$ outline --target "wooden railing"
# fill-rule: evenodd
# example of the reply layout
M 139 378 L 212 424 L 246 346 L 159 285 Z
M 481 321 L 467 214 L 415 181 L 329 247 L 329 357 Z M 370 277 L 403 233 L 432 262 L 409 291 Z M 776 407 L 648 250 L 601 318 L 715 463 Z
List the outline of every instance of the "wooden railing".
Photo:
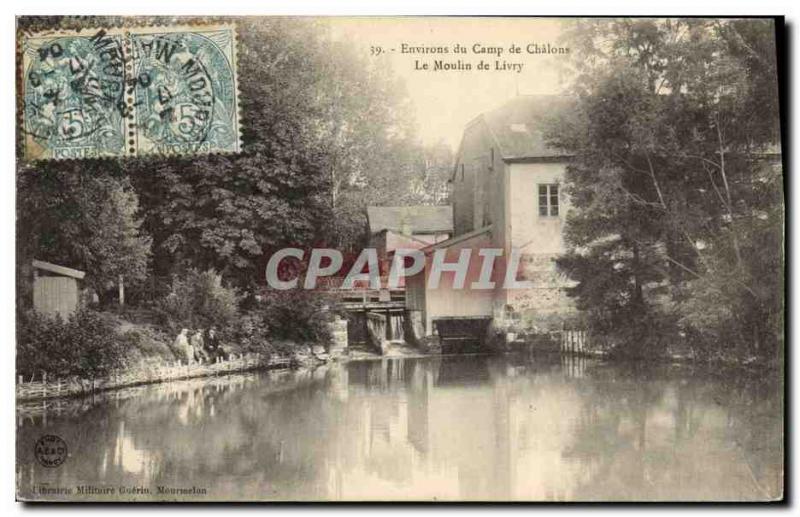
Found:
M 50 379 L 45 375 L 38 381 L 26 382 L 20 375 L 16 388 L 16 397 L 18 401 L 34 400 L 88 394 L 101 391 L 143 384 L 215 375 L 266 367 L 289 367 L 292 363 L 290 358 L 267 358 L 259 354 L 246 354 L 241 356 L 209 363 L 198 363 L 186 364 L 179 361 L 166 364 L 149 365 L 114 373 L 99 379 Z
M 344 308 L 352 309 L 375 308 L 399 309 L 405 307 L 406 293 L 404 288 L 390 289 L 371 289 L 363 283 L 358 283 L 351 289 L 342 289 L 343 277 L 325 277 L 318 280 L 317 289 L 331 296 Z M 386 278 L 381 279 L 381 285 L 386 285 Z

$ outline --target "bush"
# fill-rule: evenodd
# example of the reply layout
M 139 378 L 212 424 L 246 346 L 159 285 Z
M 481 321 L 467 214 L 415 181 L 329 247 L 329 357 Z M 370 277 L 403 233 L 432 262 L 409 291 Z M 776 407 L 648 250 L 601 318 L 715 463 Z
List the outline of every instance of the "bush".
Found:
M 259 311 L 263 316 L 263 320 L 268 336 L 274 340 L 285 340 L 301 344 L 328 345 L 332 338 L 329 325 L 333 315 L 330 311 L 330 301 L 319 292 L 300 290 L 290 290 L 288 291 L 267 291 L 262 295 L 258 307 Z
M 173 339 L 156 329 L 143 325 L 138 325 L 122 333 L 121 340 L 126 351 L 126 358 L 130 363 L 144 360 L 150 362 L 172 362 L 179 358 L 184 359 L 184 351 L 177 351 L 172 348 Z
M 267 291 L 256 297 L 246 313 L 240 318 L 232 336 L 238 346 L 244 351 L 284 355 L 291 354 L 298 346 L 313 345 L 326 345 L 330 343 L 331 337 L 330 329 L 328 324 L 332 317 L 329 308 L 329 301 L 318 292 L 296 291 Z
M 160 323 L 167 327 L 174 335 L 182 328 L 208 328 L 214 326 L 221 330 L 233 327 L 238 318 L 238 297 L 235 289 L 223 286 L 220 275 L 212 270 L 201 272 L 190 270 L 184 277 L 174 277 L 171 293 L 158 302 L 155 310 Z
M 274 351 L 270 343 L 267 326 L 263 316 L 260 312 L 256 311 L 244 314 L 240 319 L 237 326 L 233 333 L 233 337 L 236 344 L 242 352 L 256 352 L 269 354 Z
M 257 352 L 265 354 L 290 353 L 296 344 L 328 345 L 331 337 L 328 323 L 331 318 L 329 301 L 318 292 L 296 291 L 268 291 L 248 299 L 246 310 L 239 310 L 239 296 L 235 289 L 223 286 L 219 275 L 213 271 L 199 272 L 192 269 L 185 276 L 174 278 L 171 293 L 158 302 L 155 310 L 158 321 L 174 336 L 181 328 L 203 328 L 216 327 L 220 333 L 224 343 L 236 353 L 245 352 Z
M 75 313 L 65 322 L 60 316 L 52 317 L 45 316 L 34 311 L 22 311 L 17 318 L 17 350 L 16 361 L 17 373 L 27 378 L 38 377 L 45 371 L 50 377 L 63 377 L 76 376 L 86 378 L 101 376 L 122 366 L 125 355 L 125 349 L 116 330 L 116 325 L 112 317 L 87 309 L 81 309 Z

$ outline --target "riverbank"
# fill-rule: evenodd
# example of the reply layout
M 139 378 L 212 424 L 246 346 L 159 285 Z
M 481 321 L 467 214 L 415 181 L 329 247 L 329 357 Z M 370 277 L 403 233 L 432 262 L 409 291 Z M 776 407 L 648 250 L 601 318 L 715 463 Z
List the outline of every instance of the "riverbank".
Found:
M 127 386 L 88 393 L 84 395 L 33 400 L 18 400 L 16 404 L 16 417 L 19 426 L 45 421 L 52 417 L 65 417 L 78 418 L 98 405 L 111 403 L 116 406 L 127 400 L 134 399 L 145 393 L 160 393 L 167 397 L 202 389 L 223 390 L 232 388 L 241 389 L 267 374 L 273 384 L 267 392 L 274 394 L 294 389 L 300 383 L 317 379 L 321 374 L 331 368 L 337 366 L 339 362 L 330 361 L 325 363 L 319 362 L 300 363 L 297 367 L 283 368 L 254 368 L 217 375 L 192 377 Z
M 359 349 L 353 353 L 332 358 L 327 354 L 298 354 L 291 356 L 266 356 L 250 353 L 213 363 L 182 364 L 178 361 L 171 364 L 146 364 L 97 379 L 55 379 L 25 382 L 22 377 L 18 378 L 16 389 L 16 402 L 33 402 L 52 399 L 81 397 L 98 393 L 143 385 L 261 370 L 283 369 L 319 365 L 333 360 L 344 361 L 379 359 L 386 357 L 424 357 L 432 354 L 421 353 L 411 354 L 405 352 L 383 355 Z M 655 358 L 647 358 L 647 363 L 679 364 L 752 370 L 769 369 L 770 366 L 752 362 L 720 359 L 703 360 L 682 354 L 669 354 Z M 631 363 L 640 362 L 645 358 L 620 356 L 605 350 L 587 348 L 566 354 L 556 351 L 538 350 L 516 341 L 518 346 L 499 353 L 535 353 L 554 354 Z
M 101 392 L 126 388 L 142 385 L 244 372 L 254 370 L 267 370 L 305 367 L 318 365 L 333 361 L 345 361 L 371 359 L 386 357 L 411 357 L 407 347 L 394 347 L 385 355 L 380 355 L 366 347 L 353 347 L 344 354 L 330 355 L 319 347 L 305 347 L 303 351 L 287 355 L 273 355 L 266 357 L 256 353 L 247 353 L 239 355 L 231 354 L 231 359 L 210 363 L 200 363 L 186 364 L 179 361 L 150 363 L 142 362 L 139 366 L 119 371 L 105 377 L 94 379 L 71 378 L 67 379 L 55 379 L 44 377 L 43 379 L 27 381 L 21 376 L 17 377 L 16 392 L 16 401 L 21 402 L 32 402 L 62 398 L 81 397 Z M 416 356 L 427 355 L 418 352 Z M 315 352 L 315 348 L 321 349 Z
M 182 363 L 146 365 L 116 373 L 99 379 L 60 379 L 26 382 L 20 376 L 16 386 L 16 401 L 25 402 L 57 398 L 78 397 L 100 392 L 148 384 L 242 372 L 258 369 L 270 369 L 287 368 L 302 364 L 303 359 L 292 357 L 272 357 L 266 358 L 259 354 L 246 354 L 213 363 L 180 364 Z

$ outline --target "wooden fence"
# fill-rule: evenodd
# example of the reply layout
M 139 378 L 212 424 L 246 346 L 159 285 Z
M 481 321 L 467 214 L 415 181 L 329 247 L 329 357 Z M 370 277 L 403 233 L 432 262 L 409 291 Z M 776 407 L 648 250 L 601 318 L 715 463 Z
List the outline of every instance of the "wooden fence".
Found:
M 581 330 L 561 330 L 560 350 L 562 354 L 582 354 L 587 353 L 587 331 Z
M 25 401 L 82 395 L 108 390 L 143 384 L 215 375 L 244 371 L 259 368 L 271 368 L 290 367 L 292 360 L 288 358 L 265 358 L 260 354 L 246 354 L 226 360 L 221 359 L 212 363 L 198 363 L 184 364 L 180 361 L 166 364 L 146 366 L 114 373 L 100 379 L 48 379 L 45 373 L 40 381 L 25 382 L 23 377 L 19 375 L 16 387 L 16 401 Z

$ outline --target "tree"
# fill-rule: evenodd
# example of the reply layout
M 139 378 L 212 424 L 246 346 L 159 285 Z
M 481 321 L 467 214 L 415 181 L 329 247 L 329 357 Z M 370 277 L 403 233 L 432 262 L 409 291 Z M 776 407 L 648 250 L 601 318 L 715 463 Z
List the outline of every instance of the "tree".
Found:
M 361 58 L 350 43 L 332 40 L 323 21 L 287 18 L 237 19 L 242 152 L 235 155 L 191 156 L 82 161 L 80 171 L 94 182 L 110 181 L 109 176 L 126 177 L 138 197 L 143 217 L 141 231 L 152 237 L 152 272 L 159 279 L 194 268 L 203 271 L 212 268 L 237 287 L 250 292 L 263 282 L 265 261 L 275 249 L 290 246 L 306 247 L 323 245 L 358 249 L 366 233 L 366 205 L 395 203 L 410 199 L 414 182 L 423 175 L 422 150 L 415 140 L 410 107 L 402 83 L 385 67 L 374 65 Z M 75 17 L 24 18 L 23 28 L 38 30 L 53 27 L 74 28 L 86 23 Z M 56 174 L 67 175 L 78 168 L 67 163 L 46 164 Z M 188 23 L 192 20 L 167 17 L 149 17 L 148 24 Z M 96 25 L 123 23 L 117 16 L 94 19 Z M 43 177 L 37 174 L 19 189 L 40 188 L 32 183 Z M 64 233 L 57 238 L 69 241 L 74 233 Z M 38 172 L 38 163 L 27 170 Z
M 222 285 L 222 278 L 212 270 L 202 272 L 192 269 L 181 276 L 173 278 L 171 292 L 157 303 L 156 311 L 162 323 L 174 333 L 184 327 L 206 329 L 212 327 L 229 330 L 236 323 L 238 316 L 238 296 L 236 290 Z
M 780 340 L 782 310 L 783 218 L 781 168 L 773 157 L 780 150 L 774 34 L 771 21 L 759 20 L 596 20 L 576 23 L 570 32 L 576 47 L 575 111 L 555 122 L 549 133 L 553 143 L 576 155 L 566 174 L 575 209 L 567 221 L 567 239 L 572 249 L 559 263 L 566 273 L 579 282 L 572 293 L 593 316 L 593 325 L 621 342 L 642 344 L 654 335 L 663 335 L 662 323 L 675 321 L 674 331 L 682 330 L 703 344 L 703 351 L 728 346 L 730 352 L 768 354 L 775 350 L 762 345 Z M 641 322 L 633 334 L 626 321 Z
M 416 154 L 418 155 L 415 172 L 410 181 L 411 185 L 410 192 L 406 204 L 438 205 L 447 203 L 449 194 L 448 182 L 451 175 L 454 161 L 454 156 L 451 148 L 441 140 L 438 144 L 421 146 Z
M 249 289 L 263 281 L 265 260 L 274 249 L 290 246 L 330 245 L 345 248 L 358 246 L 365 233 L 365 205 L 389 198 L 408 188 L 402 172 L 414 155 L 401 86 L 384 72 L 366 65 L 347 44 L 330 41 L 318 21 L 294 19 L 249 19 L 238 21 L 243 150 L 239 155 L 141 159 L 125 165 L 146 209 L 145 226 L 155 239 L 155 266 L 158 274 L 168 274 L 188 267 L 213 268 L 240 287 Z
M 146 276 L 152 241 L 142 230 L 137 196 L 127 179 L 119 175 L 112 162 L 100 175 L 93 167 L 74 162 L 64 163 L 51 162 L 34 166 L 20 164 L 17 169 L 17 205 L 18 253 L 22 267 L 26 265 L 34 258 L 77 268 L 87 272 L 86 282 L 101 294 L 117 281 L 121 274 L 130 282 L 142 281 Z
M 243 152 L 237 155 L 170 158 L 159 157 L 126 164 L 126 170 L 140 193 L 147 214 L 145 226 L 155 239 L 156 269 L 159 274 L 179 272 L 189 267 L 216 270 L 239 286 L 254 286 L 263 276 L 263 257 L 272 248 L 298 242 L 312 242 L 330 215 L 325 204 L 326 179 L 320 165 L 320 153 L 313 142 L 313 118 L 314 68 L 308 61 L 307 44 L 314 45 L 313 33 L 302 24 L 289 20 L 251 21 L 239 21 L 239 54 Z
M 329 244 L 339 248 L 354 249 L 362 244 L 366 223 L 365 206 L 400 202 L 411 190 L 411 183 L 420 154 L 420 149 L 414 140 L 412 110 L 403 84 L 384 63 L 370 63 L 358 55 L 354 46 L 345 41 L 332 41 L 323 34 L 320 38 L 323 44 L 318 56 L 320 81 L 316 86 L 320 115 L 316 128 L 323 159 L 323 169 L 328 173 L 330 182 L 329 201 L 333 217 L 328 231 L 331 235 Z

